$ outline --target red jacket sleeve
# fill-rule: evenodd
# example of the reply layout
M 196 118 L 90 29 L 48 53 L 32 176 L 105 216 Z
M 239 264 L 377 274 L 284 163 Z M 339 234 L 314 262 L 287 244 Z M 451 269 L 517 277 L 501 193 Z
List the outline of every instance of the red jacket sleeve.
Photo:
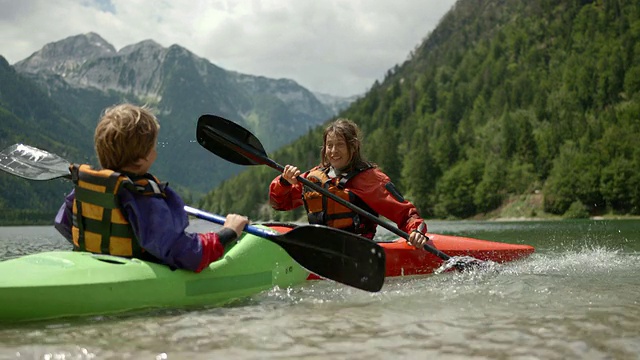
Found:
M 280 181 L 282 175 L 278 175 L 271 183 L 269 187 L 269 198 L 271 207 L 276 210 L 283 211 L 292 210 L 303 205 L 302 194 L 303 187 L 300 182 L 294 185 L 286 183 L 284 185 L 285 180 Z M 307 172 L 301 176 L 306 177 Z
M 347 184 L 347 188 L 360 198 L 370 207 L 380 215 L 385 217 L 397 224 L 398 228 L 408 233 L 417 228 L 424 221 L 420 216 L 415 206 L 410 202 L 406 200 L 397 198 L 387 187 L 394 187 L 389 177 L 377 168 L 373 168 L 367 170 L 355 177 Z
M 200 262 L 195 272 L 199 273 L 210 264 L 215 261 L 219 259 L 224 253 L 224 247 L 221 242 L 217 233 L 209 232 L 211 233 L 202 233 L 198 234 L 202 247 L 202 257 Z

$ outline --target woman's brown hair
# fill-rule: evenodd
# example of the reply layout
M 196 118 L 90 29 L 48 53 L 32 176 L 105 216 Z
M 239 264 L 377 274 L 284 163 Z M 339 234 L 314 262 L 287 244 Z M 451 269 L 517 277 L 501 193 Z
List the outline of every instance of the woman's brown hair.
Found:
M 347 169 L 351 169 L 356 166 L 360 166 L 366 164 L 366 162 L 362 156 L 361 151 L 360 130 L 354 121 L 344 118 L 339 118 L 330 124 L 325 130 L 323 136 L 323 144 L 321 150 L 321 166 L 329 168 L 330 164 L 327 156 L 326 145 L 327 138 L 329 134 L 334 134 L 339 137 L 341 137 L 345 140 L 350 156 Z

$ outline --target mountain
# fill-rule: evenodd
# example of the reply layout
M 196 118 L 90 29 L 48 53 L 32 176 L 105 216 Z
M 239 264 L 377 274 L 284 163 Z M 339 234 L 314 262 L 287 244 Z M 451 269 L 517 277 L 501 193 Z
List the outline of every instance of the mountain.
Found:
M 117 53 L 115 48 L 98 35 L 94 33 L 71 37 L 64 40 L 53 43 L 47 44 L 40 50 L 33 54 L 28 58 L 17 63 L 16 67 L 20 72 L 33 73 L 41 73 L 59 74 L 65 77 L 73 77 L 75 70 L 80 68 L 84 64 L 95 59 L 113 56 Z
M 54 102 L 71 114 L 88 129 L 82 136 L 92 138 L 92 130 L 104 107 L 124 101 L 147 104 L 155 108 L 161 125 L 159 155 L 161 160 L 153 167 L 158 176 L 171 182 L 198 191 L 206 191 L 224 179 L 239 171 L 238 167 L 220 160 L 194 143 L 196 119 L 202 114 L 211 113 L 222 116 L 242 124 L 264 139 L 265 148 L 270 151 L 290 142 L 335 114 L 333 110 L 322 103 L 308 90 L 289 79 L 274 79 L 237 73 L 223 69 L 177 45 L 165 48 L 152 40 L 146 40 L 117 50 L 96 33 L 89 33 L 67 38 L 47 45 L 27 58 L 13 65 L 17 72 L 39 84 Z
M 337 114 L 346 109 L 360 97 L 363 95 L 356 95 L 348 97 L 341 97 L 323 93 L 314 92 L 315 97 L 323 104 L 333 111 L 333 113 Z
M 195 142 L 195 124 L 200 115 L 210 113 L 222 116 L 246 126 L 262 139 L 266 149 L 272 151 L 292 141 L 335 114 L 334 108 L 321 102 L 308 90 L 289 79 L 272 79 L 225 70 L 177 45 L 164 48 L 151 39 L 124 47 L 118 51 L 98 34 L 88 33 L 67 38 L 47 45 L 27 58 L 12 66 L 0 55 L 0 119 L 3 125 L 0 129 L 0 145 L 3 149 L 19 141 L 53 152 L 73 162 L 83 162 L 97 165 L 93 148 L 93 131 L 103 109 L 125 101 L 149 105 L 154 109 L 161 124 L 158 152 L 159 158 L 152 171 L 164 181 L 169 181 L 187 201 L 209 190 L 225 179 L 241 171 L 241 167 L 228 163 L 205 150 Z M 45 182 L 26 181 L 1 172 L 0 177 L 0 222 L 18 224 L 36 221 L 50 222 L 69 186 L 64 180 Z
M 505 206 L 520 205 L 513 215 L 519 217 L 555 216 L 578 217 L 613 214 L 640 214 L 640 148 L 636 144 L 640 134 L 640 18 L 640 4 L 634 0 L 595 1 L 501 0 L 459 0 L 434 29 L 411 53 L 407 60 L 390 68 L 383 81 L 374 83 L 370 90 L 340 114 L 359 123 L 362 132 L 364 156 L 379 165 L 390 177 L 404 195 L 414 203 L 425 217 L 468 218 L 490 214 Z M 268 206 L 268 184 L 279 173 L 263 167 L 250 169 L 226 181 L 201 200 L 200 206 L 217 213 L 233 212 L 246 214 L 253 219 L 297 220 L 302 214 L 302 208 L 294 212 L 275 212 Z M 308 168 L 318 163 L 318 147 L 322 142 L 322 127 L 318 127 L 270 156 L 278 162 Z M 262 184 L 249 190 L 241 191 L 254 184 Z
M 0 123 L 0 148 L 3 149 L 15 143 L 37 144 L 41 148 L 69 159 L 80 161 L 91 161 L 91 154 L 84 150 L 92 147 L 90 139 L 81 135 L 89 130 L 84 125 L 77 122 L 72 115 L 52 101 L 36 84 L 21 76 L 8 63 L 4 57 L 0 56 Z M 54 212 L 61 203 L 62 197 L 69 189 L 69 184 L 62 180 L 44 181 L 28 181 L 0 171 L 0 220 L 5 224 L 21 224 L 35 221 L 52 222 Z M 75 142 L 68 142 L 68 138 L 76 138 Z
M 89 129 L 76 121 L 66 108 L 61 107 L 54 101 L 36 84 L 25 78 L 15 71 L 8 63 L 4 57 L 0 56 L 0 117 L 3 125 L 0 129 L 0 143 L 3 147 L 20 142 L 36 142 L 44 148 L 58 153 L 62 155 L 74 155 L 81 159 L 88 159 L 92 155 L 80 156 L 81 150 L 92 147 L 92 139 L 88 139 L 83 136 Z M 75 140 L 72 144 L 66 141 L 71 137 Z

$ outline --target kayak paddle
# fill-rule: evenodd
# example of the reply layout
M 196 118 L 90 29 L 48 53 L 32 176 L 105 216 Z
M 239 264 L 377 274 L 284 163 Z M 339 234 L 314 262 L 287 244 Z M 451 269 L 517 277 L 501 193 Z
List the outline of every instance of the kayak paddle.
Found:
M 322 277 L 360 289 L 372 292 L 378 292 L 383 285 L 385 274 L 385 254 L 383 248 L 372 240 L 344 231 L 324 226 L 312 225 L 299 226 L 284 234 L 268 231 L 248 224 L 244 230 L 249 233 L 269 240 L 279 245 L 297 262 L 306 269 Z M 25 144 L 15 144 L 0 152 L 0 168 L 9 173 L 30 180 L 50 180 L 58 178 L 70 178 L 69 168 L 70 162 L 55 154 Z M 184 210 L 191 215 L 215 223 L 224 224 L 225 218 L 190 207 L 185 205 Z
M 15 144 L 0 152 L 0 168 L 9 173 L 30 180 L 50 180 L 63 177 L 70 178 L 69 169 L 70 162 L 57 155 L 28 145 L 20 144 Z
M 284 167 L 268 157 L 260 141 L 249 131 L 234 122 L 218 116 L 209 114 L 204 114 L 198 118 L 196 137 L 200 145 L 222 158 L 234 163 L 242 165 L 266 165 L 280 172 L 284 172 Z M 391 225 L 370 213 L 347 201 L 331 193 L 322 187 L 298 175 L 297 180 L 306 186 L 315 190 L 344 206 L 373 221 L 390 231 L 403 238 L 408 240 L 409 234 Z M 468 256 L 460 256 L 452 257 L 426 243 L 423 249 L 446 261 L 442 268 L 449 268 L 454 267 L 459 270 L 463 270 L 469 267 L 476 267 L 489 264 L 484 261 Z

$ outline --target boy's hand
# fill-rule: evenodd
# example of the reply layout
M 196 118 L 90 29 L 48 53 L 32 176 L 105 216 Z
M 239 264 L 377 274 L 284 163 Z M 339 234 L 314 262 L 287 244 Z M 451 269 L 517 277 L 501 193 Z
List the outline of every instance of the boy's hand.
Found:
M 223 226 L 230 229 L 234 230 L 238 237 L 240 237 L 242 233 L 245 226 L 249 224 L 249 219 L 244 216 L 236 214 L 228 214 L 226 218 L 225 222 Z

